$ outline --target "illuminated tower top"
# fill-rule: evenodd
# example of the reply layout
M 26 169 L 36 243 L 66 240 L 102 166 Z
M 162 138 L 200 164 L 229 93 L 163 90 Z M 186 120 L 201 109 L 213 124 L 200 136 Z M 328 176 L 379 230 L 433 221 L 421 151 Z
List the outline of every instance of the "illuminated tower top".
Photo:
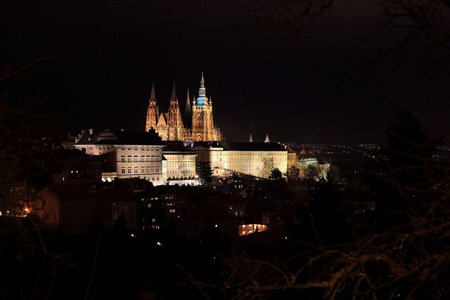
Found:
M 176 93 L 176 89 L 175 80 L 173 84 L 172 96 L 170 100 L 172 102 L 176 102 L 174 101 L 178 102 L 178 101 Z
M 154 80 L 152 83 L 151 95 L 149 101 L 150 103 L 154 102 L 156 103 L 155 89 L 154 84 Z
M 203 72 L 202 73 L 200 85 L 199 91 L 199 95 L 196 100 L 197 100 L 197 105 L 208 105 L 208 99 L 206 96 L 206 91 L 204 83 L 204 79 Z
M 187 90 L 186 110 L 186 115 L 191 115 L 192 113 L 190 100 L 189 93 L 189 87 Z

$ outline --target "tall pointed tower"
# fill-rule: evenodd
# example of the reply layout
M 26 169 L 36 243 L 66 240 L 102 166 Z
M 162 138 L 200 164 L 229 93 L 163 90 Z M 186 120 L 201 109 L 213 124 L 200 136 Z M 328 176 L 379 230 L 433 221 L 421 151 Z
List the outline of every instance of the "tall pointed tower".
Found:
M 216 127 L 213 120 L 212 103 L 211 97 L 207 98 L 206 93 L 204 77 L 202 72 L 198 97 L 193 97 L 191 102 L 188 88 L 186 103 L 186 109 L 185 114 L 181 114 L 179 103 L 177 96 L 175 82 L 174 83 L 168 112 L 161 112 L 156 102 L 154 84 L 152 84 L 152 91 L 147 112 L 146 131 L 153 127 L 164 141 L 184 141 L 188 140 L 205 141 L 222 141 L 223 137 L 219 128 Z
M 155 93 L 154 82 L 152 82 L 152 87 L 151 94 L 147 111 L 146 124 L 145 131 L 148 132 L 150 128 L 156 128 L 158 121 L 159 112 L 159 108 L 156 101 Z
M 170 100 L 170 103 L 168 115 L 168 123 L 169 129 L 168 136 L 168 140 L 172 141 L 176 141 L 181 139 L 180 134 L 181 136 L 181 130 L 184 126 L 183 125 L 181 114 L 180 112 L 178 99 L 176 93 L 176 89 L 175 82 L 174 82 L 172 94 L 172 96 Z
M 190 102 L 189 88 L 187 88 L 187 92 L 186 109 L 185 113 L 187 116 L 191 116 L 192 115 L 191 100 Z
M 210 100 L 206 97 L 206 91 L 203 72 L 202 72 L 199 91 L 199 94 L 194 103 L 192 107 L 192 139 L 199 141 L 203 141 L 218 140 L 214 135 L 213 117 L 212 108 L 212 104 Z

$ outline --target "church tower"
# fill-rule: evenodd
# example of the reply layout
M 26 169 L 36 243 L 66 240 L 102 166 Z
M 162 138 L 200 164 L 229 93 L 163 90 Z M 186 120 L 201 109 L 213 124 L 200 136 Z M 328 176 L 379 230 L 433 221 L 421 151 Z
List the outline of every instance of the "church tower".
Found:
M 172 141 L 176 141 L 181 139 L 181 132 L 184 126 L 183 125 L 178 99 L 176 93 L 176 89 L 175 82 L 174 82 L 172 94 L 172 96 L 170 100 L 170 103 L 168 115 L 168 123 L 169 129 L 168 136 L 168 140 Z
M 185 113 L 187 116 L 191 116 L 192 114 L 191 104 L 189 92 L 189 87 L 187 90 L 186 110 Z
M 202 73 L 201 79 L 200 83 L 199 94 L 192 106 L 192 139 L 198 141 L 202 141 L 221 140 L 215 137 L 214 130 L 214 126 L 212 108 L 212 104 L 211 100 L 206 97 L 206 92 L 204 79 L 203 72 Z
M 161 112 L 157 104 L 155 94 L 154 84 L 152 84 L 152 90 L 147 111 L 146 127 L 146 131 L 153 127 L 163 141 L 184 141 L 188 140 L 203 141 L 222 141 L 223 137 L 219 128 L 216 127 L 213 120 L 212 103 L 211 98 L 206 96 L 204 77 L 202 72 L 198 97 L 193 97 L 192 103 L 190 99 L 189 90 L 187 94 L 185 114 L 181 113 L 176 91 L 175 81 L 174 83 L 168 112 Z
M 158 122 L 159 112 L 159 108 L 156 101 L 155 93 L 154 82 L 152 82 L 152 87 L 151 94 L 147 111 L 146 124 L 145 131 L 148 132 L 150 128 L 156 128 L 156 126 Z

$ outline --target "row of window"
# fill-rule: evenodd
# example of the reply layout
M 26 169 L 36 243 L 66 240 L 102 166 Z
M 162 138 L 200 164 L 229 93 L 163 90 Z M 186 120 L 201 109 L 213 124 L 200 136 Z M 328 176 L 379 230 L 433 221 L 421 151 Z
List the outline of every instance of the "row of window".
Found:
M 260 161 L 264 162 L 266 158 L 252 157 L 230 157 L 230 161 Z M 286 161 L 286 158 L 284 157 L 273 157 L 275 158 L 271 158 L 275 161 Z
M 155 173 L 159 173 L 160 172 L 160 168 L 158 167 L 150 167 L 142 168 L 141 166 L 141 174 Z M 138 167 L 134 167 L 133 171 L 131 167 L 128 167 L 128 169 L 125 169 L 124 166 L 121 170 L 121 173 L 124 174 L 126 173 L 131 174 L 131 173 L 138 174 Z
M 160 150 L 160 148 L 152 147 L 145 147 L 131 146 L 125 147 L 127 146 L 123 146 L 122 145 L 121 150 L 130 150 L 139 151 L 137 150 L 144 151 L 156 151 Z
M 152 200 L 157 200 L 160 198 L 156 197 L 150 197 L 152 198 L 141 198 L 141 201 L 146 201 L 147 200 L 148 202 L 149 199 Z
M 194 170 L 181 170 L 178 169 L 174 170 L 167 170 L 167 174 L 171 175 L 174 174 L 195 174 Z
M 167 166 L 173 168 L 188 167 L 193 168 L 194 166 L 194 162 L 168 162 Z
M 262 155 L 264 156 L 271 155 L 275 155 L 279 156 L 288 154 L 287 153 L 287 152 L 252 152 L 242 151 L 244 152 L 239 152 L 233 153 L 235 152 L 231 152 L 227 155 L 239 155 L 237 156 L 245 155 L 258 156 Z
M 130 155 L 127 156 L 129 157 L 125 157 L 125 155 L 122 155 L 121 158 L 121 162 L 157 162 L 161 161 L 161 157 L 158 155 L 155 156 L 155 155 L 150 156 L 150 155 L 145 156 L 143 155 L 139 158 L 137 155 L 133 157 Z

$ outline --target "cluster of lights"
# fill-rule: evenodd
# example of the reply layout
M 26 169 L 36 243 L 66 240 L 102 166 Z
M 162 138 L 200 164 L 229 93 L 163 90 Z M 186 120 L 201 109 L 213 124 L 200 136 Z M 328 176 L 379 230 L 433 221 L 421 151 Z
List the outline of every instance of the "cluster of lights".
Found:
M 255 232 L 260 232 L 267 231 L 268 229 L 268 225 L 262 224 L 247 224 L 245 225 L 239 225 L 239 234 L 240 236 L 244 236 Z

